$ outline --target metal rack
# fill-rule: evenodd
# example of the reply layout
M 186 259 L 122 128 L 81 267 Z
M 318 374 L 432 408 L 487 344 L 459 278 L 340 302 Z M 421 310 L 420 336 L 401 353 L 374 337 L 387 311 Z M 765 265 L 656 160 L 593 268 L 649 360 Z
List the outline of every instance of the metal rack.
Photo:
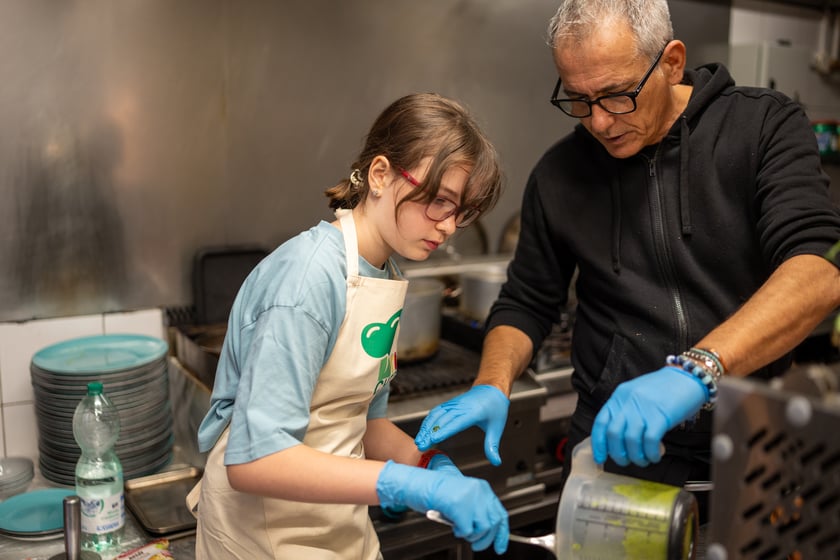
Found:
M 840 437 L 836 431 L 840 414 L 840 394 L 821 381 L 839 378 L 831 370 L 825 376 L 827 365 L 792 370 L 785 374 L 785 383 L 771 384 L 741 378 L 726 378 L 721 382 L 712 446 L 714 491 L 711 498 L 710 533 L 706 558 L 713 560 L 729 560 L 740 558 L 840 558 Z

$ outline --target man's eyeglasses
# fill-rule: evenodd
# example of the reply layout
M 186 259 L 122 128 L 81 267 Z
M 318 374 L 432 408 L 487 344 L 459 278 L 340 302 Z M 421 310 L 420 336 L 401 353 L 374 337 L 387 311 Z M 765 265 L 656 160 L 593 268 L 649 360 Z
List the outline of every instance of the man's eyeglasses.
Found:
M 437 222 L 443 221 L 454 215 L 456 228 L 464 228 L 471 224 L 480 215 L 480 211 L 474 207 L 460 207 L 450 200 L 441 197 L 437 197 L 428 203 L 425 209 L 425 214 L 428 219 Z M 420 187 L 420 182 L 405 170 L 398 167 L 400 173 L 409 183 L 415 187 Z
M 634 91 L 604 95 L 592 100 L 582 98 L 572 99 L 558 99 L 557 96 L 560 91 L 561 79 L 557 80 L 550 102 L 569 116 L 577 118 L 584 118 L 591 115 L 593 105 L 597 104 L 608 113 L 621 115 L 631 113 L 637 109 L 636 98 L 640 93 L 646 82 L 659 62 L 666 47 L 662 48 Z

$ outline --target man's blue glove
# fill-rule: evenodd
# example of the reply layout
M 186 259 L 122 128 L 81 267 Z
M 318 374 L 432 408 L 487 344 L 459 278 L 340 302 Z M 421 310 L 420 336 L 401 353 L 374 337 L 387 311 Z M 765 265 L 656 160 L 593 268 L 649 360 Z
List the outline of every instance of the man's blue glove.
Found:
M 709 391 L 698 378 L 678 367 L 666 366 L 661 369 L 620 384 L 596 416 L 591 435 L 593 458 L 599 464 L 605 463 L 608 455 L 619 466 L 627 466 L 630 462 L 643 467 L 661 460 L 660 443 L 666 432 L 695 415 L 709 398 Z
M 408 466 L 388 461 L 378 477 L 376 488 L 381 507 L 394 509 L 404 505 L 423 514 L 432 509 L 440 511 L 446 518 L 452 521 L 454 536 L 470 541 L 473 551 L 484 550 L 492 544 L 497 554 L 502 554 L 507 550 L 509 533 L 508 514 L 486 480 Z
M 495 466 L 500 465 L 499 444 L 505 425 L 510 402 L 508 398 L 496 387 L 488 385 L 476 385 L 467 392 L 439 405 L 432 410 L 424 420 L 415 438 L 416 445 L 423 451 L 472 426 L 479 426 L 485 433 L 484 449 L 487 459 Z

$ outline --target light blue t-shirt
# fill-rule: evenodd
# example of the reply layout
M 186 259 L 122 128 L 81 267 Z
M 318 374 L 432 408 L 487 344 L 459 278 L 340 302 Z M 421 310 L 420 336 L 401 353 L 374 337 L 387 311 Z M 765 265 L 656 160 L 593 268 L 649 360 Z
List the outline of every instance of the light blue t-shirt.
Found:
M 210 407 L 197 432 L 200 451 L 210 450 L 229 423 L 230 433 L 225 456 L 225 464 L 245 463 L 301 443 L 309 423 L 311 398 L 321 370 L 330 356 L 345 316 L 346 302 L 346 262 L 343 236 L 340 230 L 325 221 L 285 242 L 258 264 L 245 280 L 233 304 L 216 374 Z M 389 390 L 387 386 L 373 397 L 368 413 L 368 419 L 385 417 Z M 363 276 L 389 278 L 388 271 L 376 268 L 360 257 L 359 272 Z

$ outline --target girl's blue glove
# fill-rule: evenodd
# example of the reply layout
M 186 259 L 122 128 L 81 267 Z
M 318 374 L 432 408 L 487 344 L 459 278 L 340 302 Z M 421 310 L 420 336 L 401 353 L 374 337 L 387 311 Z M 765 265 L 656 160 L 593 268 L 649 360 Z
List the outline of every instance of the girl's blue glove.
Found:
M 446 454 L 442 453 L 435 455 L 431 458 L 427 467 L 428 470 L 433 470 L 438 472 L 460 476 L 464 476 L 460 470 Z
M 415 438 L 415 442 L 419 449 L 424 451 L 435 445 L 472 426 L 479 426 L 485 433 L 484 451 L 487 458 L 495 467 L 501 464 L 499 449 L 500 440 L 505 426 L 510 402 L 508 398 L 496 387 L 488 385 L 476 385 L 466 392 L 432 409 L 423 422 Z
M 667 366 L 654 372 L 643 375 L 619 385 L 595 418 L 591 436 L 594 460 L 601 465 L 609 457 L 620 466 L 627 466 L 630 462 L 643 467 L 661 460 L 660 443 L 666 432 L 696 415 L 709 398 L 709 391 L 698 378 L 677 367 Z
M 486 480 L 403 465 L 389 460 L 380 473 L 376 487 L 381 507 L 393 509 L 405 506 L 423 514 L 432 509 L 440 511 L 446 518 L 452 521 L 454 536 L 467 540 L 474 551 L 484 550 L 492 544 L 497 554 L 503 554 L 507 549 L 509 533 L 508 514 Z
M 462 477 L 464 476 L 458 468 L 446 454 L 441 453 L 435 455 L 430 459 L 426 469 Z M 407 505 L 394 508 L 379 506 L 386 517 L 395 520 L 399 520 L 403 518 L 405 513 L 408 509 Z

